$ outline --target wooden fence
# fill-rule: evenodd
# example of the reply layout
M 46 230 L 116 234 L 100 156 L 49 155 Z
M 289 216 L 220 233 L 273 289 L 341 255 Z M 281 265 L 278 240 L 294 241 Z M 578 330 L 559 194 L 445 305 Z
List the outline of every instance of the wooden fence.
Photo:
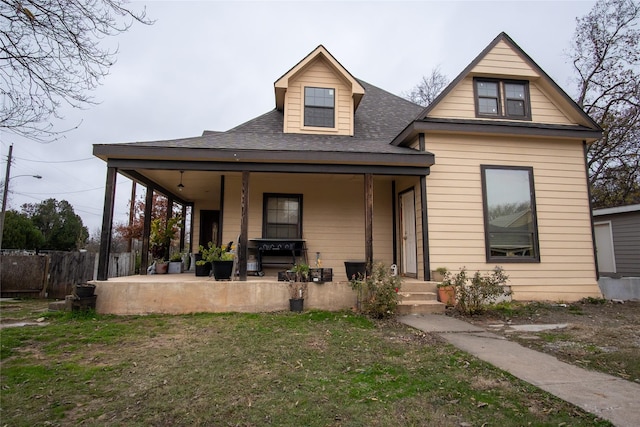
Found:
M 82 283 L 92 280 L 96 277 L 97 254 L 88 252 L 49 252 L 42 254 L 35 255 L 23 254 L 12 254 L 0 255 L 0 292 L 2 297 L 34 297 L 60 299 L 71 294 L 73 284 Z M 134 263 L 130 253 L 110 254 L 109 278 L 133 274 L 132 267 Z

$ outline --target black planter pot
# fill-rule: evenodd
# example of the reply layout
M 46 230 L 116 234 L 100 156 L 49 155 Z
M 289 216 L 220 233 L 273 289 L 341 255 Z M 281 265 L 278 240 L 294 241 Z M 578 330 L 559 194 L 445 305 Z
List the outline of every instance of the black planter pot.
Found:
M 344 261 L 346 271 L 347 279 L 351 281 L 352 280 L 363 279 L 366 275 L 366 261 Z
M 73 285 L 73 294 L 79 298 L 83 298 L 94 297 L 95 285 L 91 284 L 87 284 L 86 283 L 82 284 L 77 284 Z
M 195 253 L 194 255 L 195 269 L 195 275 L 199 277 L 206 277 L 210 275 L 211 269 L 211 264 L 212 263 L 208 262 L 202 265 L 198 265 L 198 261 L 202 261 L 202 254 L 200 253 Z
M 216 280 L 229 280 L 231 277 L 233 269 L 233 261 L 213 261 L 212 264 L 213 274 Z
M 211 269 L 211 264 L 212 263 L 208 262 L 203 265 L 200 265 L 196 264 L 195 269 L 195 276 L 202 277 L 207 277 L 210 275 Z
M 290 304 L 290 311 L 295 312 L 302 312 L 303 310 L 304 303 L 304 299 L 291 299 L 289 300 Z

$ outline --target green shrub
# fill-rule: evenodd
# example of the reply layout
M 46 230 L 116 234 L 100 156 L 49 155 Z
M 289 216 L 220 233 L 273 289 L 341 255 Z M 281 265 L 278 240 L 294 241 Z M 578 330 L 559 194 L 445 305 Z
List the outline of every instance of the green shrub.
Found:
M 375 264 L 371 270 L 371 274 L 362 279 L 350 281 L 352 288 L 358 292 L 358 310 L 365 315 L 378 319 L 390 317 L 394 315 L 398 304 L 398 292 L 401 286 L 401 278 L 398 276 L 392 276 L 389 268 L 380 262 Z
M 511 291 L 506 286 L 508 278 L 501 267 L 496 266 L 492 272 L 482 275 L 478 270 L 470 279 L 464 266 L 457 274 L 452 276 L 450 272 L 446 273 L 443 283 L 443 285 L 450 285 L 455 288 L 456 302 L 456 308 L 461 312 L 468 315 L 480 313 L 484 311 L 488 305 L 494 302 L 498 297 L 511 295 Z

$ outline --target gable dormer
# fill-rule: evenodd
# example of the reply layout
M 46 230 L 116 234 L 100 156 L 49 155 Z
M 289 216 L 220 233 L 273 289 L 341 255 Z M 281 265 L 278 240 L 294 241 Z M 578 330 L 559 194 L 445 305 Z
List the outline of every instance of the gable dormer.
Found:
M 594 123 L 548 75 L 505 33 L 501 33 L 487 47 L 441 94 L 425 111 L 424 117 L 448 119 L 467 119 L 527 122 L 555 125 L 579 125 L 594 128 Z
M 354 114 L 364 94 L 364 88 L 324 47 L 320 45 L 274 83 L 276 100 L 276 108 L 284 113 L 284 122 L 283 133 L 329 134 L 354 136 Z

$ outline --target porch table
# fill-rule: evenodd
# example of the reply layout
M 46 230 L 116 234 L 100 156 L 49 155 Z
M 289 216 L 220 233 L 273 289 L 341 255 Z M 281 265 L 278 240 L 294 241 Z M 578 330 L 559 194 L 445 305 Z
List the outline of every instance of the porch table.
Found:
M 263 263 L 271 265 L 295 265 L 298 257 L 303 258 L 304 262 L 307 263 L 307 256 L 306 241 L 303 239 L 281 239 L 259 238 L 250 239 L 251 245 L 249 249 L 254 249 L 256 253 L 258 273 L 263 271 Z M 264 260 L 265 255 L 267 257 L 279 257 L 278 259 Z M 287 259 L 291 255 L 291 264 Z M 282 260 L 286 257 L 287 261 Z

